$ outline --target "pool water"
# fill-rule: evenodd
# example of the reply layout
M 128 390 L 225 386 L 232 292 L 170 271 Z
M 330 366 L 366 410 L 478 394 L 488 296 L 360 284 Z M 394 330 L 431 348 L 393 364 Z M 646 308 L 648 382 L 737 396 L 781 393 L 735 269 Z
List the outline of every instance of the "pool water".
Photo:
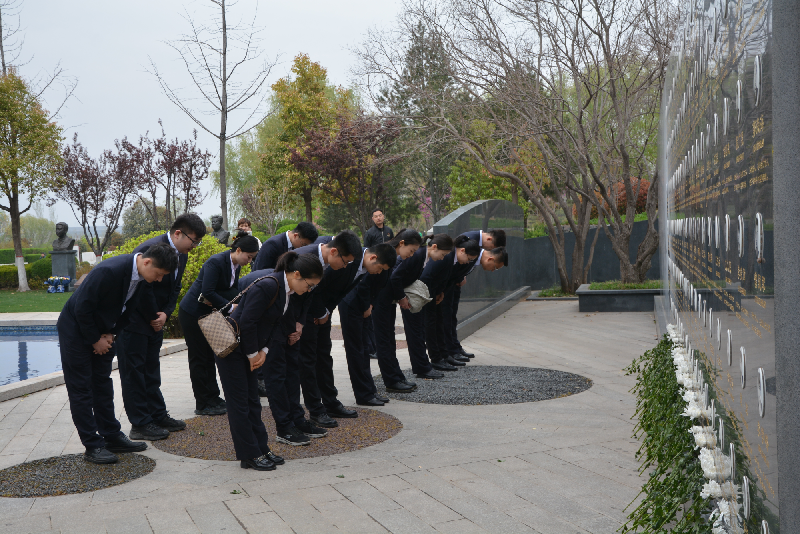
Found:
M 9 384 L 55 372 L 62 369 L 57 335 L 0 335 L 0 386 Z

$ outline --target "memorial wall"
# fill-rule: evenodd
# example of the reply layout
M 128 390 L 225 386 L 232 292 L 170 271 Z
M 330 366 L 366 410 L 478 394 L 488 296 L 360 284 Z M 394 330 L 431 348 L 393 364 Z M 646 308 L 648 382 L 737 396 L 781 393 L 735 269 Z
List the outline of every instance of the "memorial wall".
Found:
M 667 73 L 661 115 L 660 176 L 667 178 L 660 183 L 663 250 L 662 264 L 669 289 L 670 322 L 680 325 L 682 335 L 700 364 L 709 387 L 709 401 L 714 401 L 717 447 L 735 463 L 729 475 L 742 491 L 736 498 L 744 532 L 778 532 L 778 471 L 776 421 L 773 211 L 772 75 L 772 6 L 770 0 L 690 0 L 681 5 L 682 16 Z

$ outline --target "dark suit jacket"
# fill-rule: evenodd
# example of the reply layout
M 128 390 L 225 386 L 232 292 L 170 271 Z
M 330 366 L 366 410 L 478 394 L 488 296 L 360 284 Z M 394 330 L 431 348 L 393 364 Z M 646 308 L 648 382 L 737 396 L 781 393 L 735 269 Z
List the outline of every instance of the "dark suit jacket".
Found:
M 454 249 L 449 253 L 440 261 L 429 261 L 420 276 L 420 280 L 424 282 L 428 287 L 430 295 L 433 298 L 440 293 L 444 292 L 448 285 L 449 280 L 454 269 L 458 264 L 453 264 L 456 253 L 456 249 Z
M 479 230 L 474 230 L 476 231 L 471 231 L 465 232 L 462 234 L 470 239 L 476 241 L 480 246 L 480 237 L 481 231 Z
M 144 285 L 141 290 L 141 294 L 138 305 L 131 316 L 130 324 L 126 328 L 126 330 L 143 334 L 150 335 L 155 333 L 149 322 L 157 318 L 157 312 L 164 312 L 168 318 L 174 311 L 177 304 L 177 300 L 180 293 L 182 277 L 188 260 L 188 254 L 178 254 L 179 264 L 176 275 L 172 273 L 163 277 L 162 281 Z M 136 248 L 132 253 L 142 253 L 146 251 L 152 246 L 158 243 L 169 243 L 168 233 L 145 241 Z
M 387 270 L 377 274 L 366 274 L 357 279 L 347 294 L 342 300 L 352 312 L 361 315 L 368 310 L 375 300 L 379 292 L 387 285 L 391 271 Z
M 263 243 L 254 262 L 253 270 L 274 269 L 278 259 L 281 255 L 289 250 L 286 232 L 273 236 Z
M 257 352 L 266 346 L 275 329 L 279 328 L 284 314 L 284 308 L 287 298 L 283 272 L 277 272 L 272 275 L 275 279 L 269 278 L 259 281 L 252 285 L 240 299 L 236 308 L 231 314 L 231 318 L 238 324 L 240 336 L 239 350 L 245 355 Z M 274 303 L 270 306 L 273 297 L 275 297 Z
M 268 269 L 257 270 L 250 273 L 243 277 L 238 279 L 237 285 L 238 291 L 242 291 L 258 279 L 262 277 L 270 275 L 274 272 L 274 268 L 266 268 Z
M 130 286 L 133 269 L 133 254 L 127 254 L 114 257 L 101 262 L 91 270 L 76 292 L 71 295 L 60 314 L 58 322 L 59 326 L 72 330 L 88 345 L 94 345 L 104 333 L 118 334 L 129 323 L 130 317 L 136 308 L 143 286 L 148 284 L 144 280 L 140 281 L 136 290 L 126 306 L 125 300 Z
M 419 278 L 422 273 L 427 253 L 427 247 L 421 246 L 412 256 L 405 260 L 399 261 L 395 267 L 389 279 L 389 284 L 387 288 L 391 293 L 391 300 L 400 300 L 405 298 L 405 294 L 404 289 Z
M 238 294 L 238 280 L 241 267 L 237 265 L 233 284 L 231 284 L 231 251 L 227 250 L 212 256 L 204 263 L 196 279 L 180 303 L 181 309 L 192 316 L 199 317 L 210 313 L 215 309 L 220 309 Z M 212 303 L 213 308 L 197 301 L 200 294 Z

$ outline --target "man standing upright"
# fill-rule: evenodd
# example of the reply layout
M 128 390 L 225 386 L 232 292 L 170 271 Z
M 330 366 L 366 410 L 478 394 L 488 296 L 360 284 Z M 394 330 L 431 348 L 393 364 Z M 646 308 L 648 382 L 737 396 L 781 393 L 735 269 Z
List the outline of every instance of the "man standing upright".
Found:
M 371 247 L 376 244 L 388 243 L 394 236 L 392 229 L 384 224 L 385 218 L 383 211 L 377 207 L 372 213 L 372 218 L 374 225 L 366 233 L 364 237 L 364 247 L 367 248 Z
M 128 325 L 120 335 L 117 349 L 123 400 L 125 409 L 132 426 L 130 433 L 131 439 L 159 440 L 168 437 L 170 431 L 178 431 L 185 428 L 185 422 L 169 417 L 161 391 L 160 358 L 164 325 L 175 309 L 180 291 L 182 278 L 188 259 L 188 252 L 200 243 L 206 232 L 205 224 L 198 215 L 191 213 L 181 215 L 176 219 L 167 233 L 144 242 L 135 249 L 133 253 L 143 253 L 156 244 L 164 243 L 178 254 L 178 267 L 168 276 L 142 288 L 138 304 L 133 311 Z
M 178 254 L 167 244 L 160 243 L 149 248 L 146 252 L 119 256 L 100 262 L 87 276 L 76 292 L 71 295 L 60 314 L 57 325 L 63 373 L 73 421 L 82 444 L 86 447 L 85 461 L 102 464 L 118 462 L 115 452 L 133 452 L 145 450 L 147 445 L 141 442 L 132 442 L 121 430 L 121 425 L 116 418 L 113 400 L 112 363 L 116 350 L 114 336 L 126 326 L 137 305 L 142 289 L 149 284 L 173 273 L 178 265 Z

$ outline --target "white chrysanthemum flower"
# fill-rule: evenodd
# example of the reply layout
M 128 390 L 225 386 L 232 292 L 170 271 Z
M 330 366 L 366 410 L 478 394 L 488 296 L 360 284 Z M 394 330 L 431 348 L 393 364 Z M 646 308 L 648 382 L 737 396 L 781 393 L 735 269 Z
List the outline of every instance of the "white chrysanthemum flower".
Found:
M 704 473 L 704 477 L 711 480 L 725 480 L 730 477 L 731 462 L 729 457 L 723 454 L 719 448 L 712 449 L 706 448 L 701 448 L 700 455 L 701 467 Z
M 700 494 L 701 497 L 705 499 L 711 498 L 718 499 L 722 497 L 722 490 L 718 482 L 712 480 L 704 484 Z
M 694 426 L 689 430 L 693 435 L 695 440 L 696 448 L 715 448 L 716 444 L 716 434 L 710 427 Z
M 711 514 L 710 519 L 713 523 L 712 528 L 712 533 L 731 534 L 742 534 L 743 530 L 741 526 L 741 518 L 738 513 L 739 505 L 736 501 L 720 500 L 717 503 L 717 507 Z

